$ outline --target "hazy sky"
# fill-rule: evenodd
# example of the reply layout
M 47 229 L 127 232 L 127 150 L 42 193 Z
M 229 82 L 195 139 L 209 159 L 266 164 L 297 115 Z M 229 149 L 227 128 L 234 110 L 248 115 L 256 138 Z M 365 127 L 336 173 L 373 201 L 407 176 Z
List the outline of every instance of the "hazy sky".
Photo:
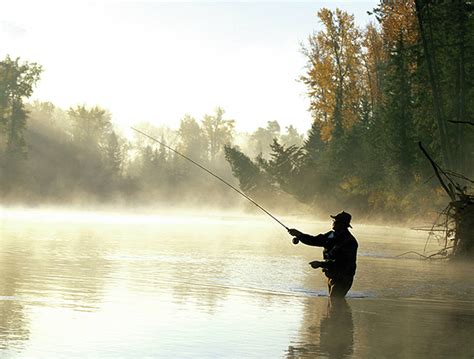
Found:
M 341 8 L 355 15 L 357 23 L 362 26 L 372 19 L 365 12 L 376 7 L 377 1 L 247 2 L 222 2 L 100 1 L 38 1 L 0 0 L 0 59 L 8 55 L 41 64 L 45 69 L 33 98 L 48 101 L 65 108 L 81 103 L 104 106 L 112 113 L 114 121 L 123 127 L 143 121 L 175 127 L 186 112 L 199 119 L 206 113 L 212 113 L 216 106 L 224 107 L 227 118 L 236 119 L 238 130 L 252 130 L 270 120 L 277 120 L 283 127 L 292 124 L 302 131 L 308 129 L 311 123 L 304 85 L 296 81 L 303 72 L 305 60 L 300 51 L 300 43 L 321 26 L 315 14 L 320 7 Z

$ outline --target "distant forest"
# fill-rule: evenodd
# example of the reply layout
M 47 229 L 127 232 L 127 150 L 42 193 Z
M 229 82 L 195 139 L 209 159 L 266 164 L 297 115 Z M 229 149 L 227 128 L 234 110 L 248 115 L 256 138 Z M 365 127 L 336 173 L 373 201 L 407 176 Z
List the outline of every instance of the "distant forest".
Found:
M 198 119 L 185 114 L 177 130 L 140 123 L 136 127 L 195 160 L 225 178 L 232 180 L 257 201 L 290 210 L 299 202 L 317 214 L 345 209 L 361 216 L 378 216 L 395 220 L 425 216 L 447 200 L 428 162 L 417 146 L 420 141 L 441 167 L 472 189 L 474 170 L 474 128 L 473 53 L 474 37 L 473 6 L 471 2 L 459 0 L 437 2 L 417 0 L 413 1 L 384 1 L 372 12 L 378 22 L 361 29 L 356 26 L 353 16 L 341 10 L 321 9 L 317 15 L 323 29 L 311 35 L 301 48 L 308 64 L 300 79 L 306 86 L 313 122 L 308 134 L 300 134 L 292 125 L 282 130 L 275 120 L 251 133 L 236 133 L 234 120 L 226 118 L 222 107 Z M 105 108 L 80 105 L 65 110 L 46 102 L 28 102 L 43 70 L 40 65 L 6 57 L 0 64 L 0 198 L 2 203 L 53 204 L 115 203 L 171 206 L 183 204 L 228 206 L 241 200 L 212 178 L 164 147 L 137 133 L 133 139 L 124 138 L 115 128 L 110 114 Z

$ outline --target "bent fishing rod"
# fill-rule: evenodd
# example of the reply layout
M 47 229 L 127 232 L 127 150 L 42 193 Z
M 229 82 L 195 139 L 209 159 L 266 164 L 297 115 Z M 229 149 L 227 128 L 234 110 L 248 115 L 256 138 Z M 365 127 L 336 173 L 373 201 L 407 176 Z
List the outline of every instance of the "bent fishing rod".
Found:
M 180 156 L 184 158 L 203 170 L 229 187 L 245 198 L 264 212 L 274 220 L 288 231 L 289 227 L 284 224 L 273 215 L 247 195 L 225 180 L 197 162 L 173 148 L 167 145 L 153 137 L 133 127 L 131 129 L 139 133 L 153 141 L 156 142 Z

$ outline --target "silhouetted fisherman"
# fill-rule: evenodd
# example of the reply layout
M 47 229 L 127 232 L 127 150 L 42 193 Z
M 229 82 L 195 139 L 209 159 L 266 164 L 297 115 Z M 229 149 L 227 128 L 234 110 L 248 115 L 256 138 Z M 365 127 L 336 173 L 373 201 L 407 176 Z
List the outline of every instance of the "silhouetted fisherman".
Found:
M 309 263 L 312 268 L 321 268 L 328 279 L 328 288 L 330 297 L 344 297 L 352 286 L 353 280 L 356 270 L 356 260 L 358 244 L 353 235 L 349 232 L 348 228 L 353 228 L 350 224 L 351 215 L 344 211 L 334 216 L 330 216 L 334 219 L 332 230 L 326 233 L 315 236 L 305 234 L 295 229 L 289 229 L 288 231 L 293 237 L 293 243 L 297 244 L 301 242 L 307 245 L 313 246 L 324 247 L 323 255 L 324 261 L 313 261 Z

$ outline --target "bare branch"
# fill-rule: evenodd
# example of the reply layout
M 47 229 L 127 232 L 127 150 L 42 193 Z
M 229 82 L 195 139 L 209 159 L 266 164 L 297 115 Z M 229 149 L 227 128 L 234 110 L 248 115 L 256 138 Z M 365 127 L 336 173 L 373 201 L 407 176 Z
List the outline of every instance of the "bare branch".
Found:
M 427 158 L 431 164 L 439 181 L 443 188 L 449 196 L 453 202 L 454 200 L 455 202 L 456 198 L 455 195 L 452 190 L 451 191 L 441 177 L 440 173 L 439 172 L 439 167 L 429 155 L 424 148 L 421 143 L 422 142 L 418 142 L 418 144 L 420 148 L 423 153 Z
M 474 126 L 474 122 L 466 121 L 460 121 L 452 120 L 448 120 L 448 122 L 452 123 L 463 124 L 467 124 L 473 126 Z

